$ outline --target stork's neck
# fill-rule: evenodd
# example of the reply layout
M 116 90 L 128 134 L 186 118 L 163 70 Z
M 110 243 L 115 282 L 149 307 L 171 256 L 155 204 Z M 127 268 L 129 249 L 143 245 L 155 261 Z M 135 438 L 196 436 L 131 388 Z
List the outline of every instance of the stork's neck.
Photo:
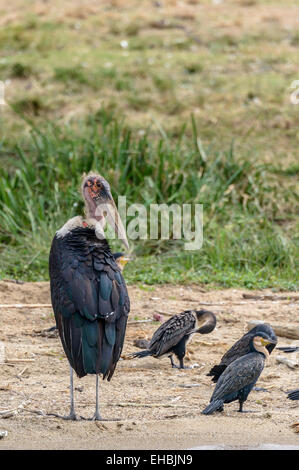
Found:
M 75 218 L 70 219 L 65 223 L 61 229 L 56 232 L 56 235 L 59 239 L 64 237 L 73 230 L 77 228 L 86 228 L 93 229 L 97 238 L 100 239 L 105 239 L 105 236 L 102 224 L 95 219 L 90 217 L 84 218 L 80 216 L 73 217 Z

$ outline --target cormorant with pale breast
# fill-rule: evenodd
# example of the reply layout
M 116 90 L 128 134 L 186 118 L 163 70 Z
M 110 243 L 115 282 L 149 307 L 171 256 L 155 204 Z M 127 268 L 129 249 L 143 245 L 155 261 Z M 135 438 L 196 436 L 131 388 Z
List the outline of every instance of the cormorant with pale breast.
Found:
M 64 419 L 76 420 L 73 392 L 73 369 L 80 378 L 88 374 L 96 374 L 96 409 L 92 419 L 101 420 L 98 397 L 98 375 L 102 373 L 103 379 L 111 380 L 122 350 L 130 304 L 126 285 L 120 269 L 105 237 L 104 230 L 107 220 L 127 248 L 128 244 L 124 228 L 113 200 L 108 182 L 98 174 L 90 174 L 83 179 L 82 194 L 85 201 L 86 217 L 77 216 L 71 219 L 56 233 L 52 243 L 49 260 L 49 268 L 52 305 L 63 348 L 70 364 L 70 390 L 71 400 L 70 415 Z
M 239 412 L 243 412 L 243 405 L 252 389 L 256 383 L 260 375 L 264 368 L 265 360 L 270 356 L 266 346 L 276 344 L 269 335 L 260 331 L 254 334 L 250 339 L 249 344 L 249 350 L 251 351 L 229 364 L 220 376 L 218 380 L 208 406 L 202 412 L 202 414 L 211 414 L 216 411 L 223 411 L 223 404 L 239 400 Z
M 159 358 L 166 355 L 170 358 L 172 367 L 178 367 L 174 362 L 173 357 L 173 353 L 179 359 L 179 367 L 181 369 L 188 368 L 184 366 L 184 359 L 186 352 L 186 346 L 192 335 L 196 333 L 207 334 L 214 330 L 216 323 L 216 317 L 214 313 L 203 309 L 198 311 L 192 310 L 187 310 L 170 318 L 165 322 L 156 330 L 151 339 L 149 344 L 148 349 L 138 352 L 132 354 L 133 357 L 142 358 L 148 356 L 152 356 L 155 358 Z
M 264 323 L 254 327 L 240 338 L 223 356 L 219 364 L 214 366 L 206 376 L 213 376 L 212 381 L 216 382 L 227 367 L 232 362 L 250 352 L 250 342 L 252 338 L 256 333 L 261 332 L 266 333 L 271 339 L 273 341 L 266 346 L 270 355 L 277 343 L 277 338 L 273 329 L 269 324 Z

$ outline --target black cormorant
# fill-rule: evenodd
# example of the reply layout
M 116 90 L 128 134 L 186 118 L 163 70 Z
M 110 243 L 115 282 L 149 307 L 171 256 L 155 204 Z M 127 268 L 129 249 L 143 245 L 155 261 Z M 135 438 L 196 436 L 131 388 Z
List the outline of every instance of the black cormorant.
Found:
M 299 389 L 295 389 L 295 390 L 289 392 L 287 396 L 287 398 L 291 399 L 292 400 L 299 400 Z
M 159 358 L 166 355 L 170 358 L 172 367 L 178 367 L 173 360 L 173 354 L 175 354 L 179 361 L 179 368 L 181 369 L 188 368 L 184 366 L 184 357 L 186 353 L 186 345 L 194 333 L 207 334 L 214 330 L 216 323 L 216 316 L 211 312 L 203 309 L 198 311 L 192 310 L 188 310 L 173 316 L 165 322 L 156 330 L 151 339 L 149 344 L 148 349 L 132 354 L 132 356 L 140 358 L 148 356 Z
M 271 337 L 262 332 L 258 332 L 250 338 L 249 346 L 250 352 L 232 362 L 224 371 L 219 378 L 216 385 L 208 406 L 202 412 L 202 414 L 211 414 L 216 411 L 223 411 L 223 404 L 238 400 L 239 402 L 239 412 L 243 412 L 243 404 L 257 381 L 264 367 L 265 359 L 270 356 L 266 347 L 271 344 L 275 344 Z
M 259 332 L 265 333 L 271 338 L 272 342 L 266 346 L 270 355 L 277 343 L 277 338 L 272 327 L 268 324 L 264 323 L 256 326 L 249 331 L 245 334 L 223 355 L 219 364 L 214 366 L 207 375 L 213 377 L 211 381 L 216 382 L 219 378 L 228 365 L 232 363 L 235 360 L 247 354 L 250 350 L 250 342 L 253 336 Z
M 82 192 L 86 207 L 86 217 L 73 217 L 56 233 L 52 243 L 49 260 L 51 296 L 56 323 L 64 350 L 70 364 L 70 384 L 71 404 L 70 415 L 66 419 L 77 419 L 74 408 L 73 385 L 73 368 L 80 378 L 88 374 L 96 374 L 96 409 L 93 419 L 100 420 L 98 397 L 98 375 L 102 373 L 103 379 L 111 379 L 122 351 L 130 305 L 126 285 L 119 267 L 105 238 L 104 231 L 106 220 L 111 224 L 118 236 L 128 249 L 126 234 L 112 197 L 109 185 L 105 179 L 97 174 L 91 174 L 83 179 Z
M 277 347 L 277 349 L 282 351 L 286 353 L 290 353 L 294 352 L 299 351 L 299 346 L 285 346 L 283 347 Z

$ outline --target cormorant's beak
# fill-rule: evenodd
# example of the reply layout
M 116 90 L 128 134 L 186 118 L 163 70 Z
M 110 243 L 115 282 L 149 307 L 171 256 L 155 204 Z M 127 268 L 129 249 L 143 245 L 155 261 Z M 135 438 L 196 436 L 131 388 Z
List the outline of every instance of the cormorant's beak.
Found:
M 128 262 L 130 261 L 130 258 L 125 256 L 121 256 L 117 261 L 117 262 L 120 266 L 121 270 L 123 270 Z
M 269 339 L 261 338 L 261 344 L 264 346 L 266 346 L 270 344 L 278 344 L 274 341 Z
M 103 217 L 107 220 L 117 236 L 123 243 L 127 250 L 129 250 L 129 246 L 127 238 L 125 229 L 122 222 L 116 206 L 114 201 L 110 192 L 107 191 L 104 195 L 100 195 L 97 199 L 96 203 L 97 207 L 95 214 L 97 219 L 98 216 Z

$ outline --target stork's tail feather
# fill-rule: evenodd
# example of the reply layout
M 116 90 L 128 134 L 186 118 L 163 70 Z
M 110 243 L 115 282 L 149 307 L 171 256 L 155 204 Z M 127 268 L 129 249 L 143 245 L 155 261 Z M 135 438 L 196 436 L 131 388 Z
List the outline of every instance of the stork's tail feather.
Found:
M 147 349 L 145 350 L 144 350 L 130 354 L 131 357 L 136 358 L 142 358 L 147 356 L 151 356 L 152 354 L 153 353 L 149 350 Z
M 200 413 L 207 415 L 211 414 L 215 411 L 222 408 L 224 402 L 222 401 L 224 400 L 216 400 L 212 402 Z

